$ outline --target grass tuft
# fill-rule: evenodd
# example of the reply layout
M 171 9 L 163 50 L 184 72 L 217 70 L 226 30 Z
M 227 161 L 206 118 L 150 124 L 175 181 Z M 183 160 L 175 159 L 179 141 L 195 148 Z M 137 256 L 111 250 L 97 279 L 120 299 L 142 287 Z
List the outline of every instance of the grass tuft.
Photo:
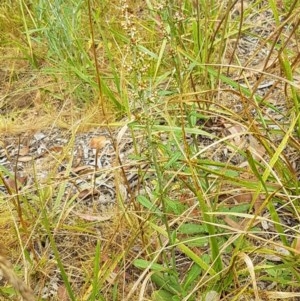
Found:
M 85 1 L 77 0 L 28 2 L 20 0 L 13 3 L 7 0 L 0 3 L 1 58 L 0 77 L 0 238 L 4 243 L 0 266 L 5 281 L 1 282 L 0 297 L 14 299 L 20 294 L 24 300 L 184 300 L 297 300 L 299 296 L 299 155 L 300 151 L 299 62 L 299 1 L 154 1 Z

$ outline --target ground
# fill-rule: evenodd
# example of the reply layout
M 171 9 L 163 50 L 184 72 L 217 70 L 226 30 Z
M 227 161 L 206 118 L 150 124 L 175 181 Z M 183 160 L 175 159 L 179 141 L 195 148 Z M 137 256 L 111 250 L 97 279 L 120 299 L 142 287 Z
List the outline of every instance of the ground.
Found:
M 195 47 L 196 25 L 193 13 L 190 18 L 177 14 L 168 18 L 169 6 L 147 7 L 126 1 L 113 1 L 111 6 L 104 6 L 110 12 L 119 5 L 120 20 L 116 20 L 116 11 L 108 22 L 113 28 L 111 36 L 98 35 L 94 46 L 89 38 L 84 47 L 90 62 L 83 56 L 79 58 L 88 67 L 82 69 L 73 66 L 77 76 L 68 77 L 53 67 L 47 57 L 54 49 L 42 47 L 35 36 L 32 40 L 35 55 L 31 57 L 14 44 L 2 43 L 2 64 L 0 68 L 0 126 L 1 224 L 2 270 L 8 271 L 4 276 L 19 274 L 33 289 L 33 294 L 44 300 L 70 300 L 94 300 L 167 300 L 172 297 L 187 300 L 189 292 L 198 300 L 234 300 L 273 300 L 277 295 L 290 300 L 299 298 L 298 256 L 299 252 L 299 189 L 300 167 L 297 100 L 299 88 L 299 19 L 292 9 L 284 13 L 282 2 L 277 3 L 281 15 L 278 23 L 267 1 L 256 3 L 250 1 L 238 2 L 227 15 L 225 2 L 220 4 L 216 18 L 207 22 L 214 25 L 205 34 L 210 42 L 202 46 L 201 57 L 194 55 L 186 45 Z M 24 300 L 32 298 L 23 282 L 13 276 L 13 281 L 3 282 L 2 298 L 17 298 L 16 291 L 24 292 Z M 98 91 L 93 66 L 94 53 L 104 85 Z M 220 35 L 225 18 L 229 16 L 234 28 Z M 171 26 L 165 23 L 173 21 L 178 32 L 185 30 L 186 35 L 175 35 Z M 22 32 L 17 29 L 10 32 L 17 41 Z M 205 58 L 205 71 L 198 61 Z M 213 280 L 218 270 L 221 276 L 218 281 Z M 151 45 L 150 38 L 161 37 Z M 11 19 L 2 22 L 9 28 Z M 140 29 L 146 30 L 149 35 L 141 35 Z M 183 12 L 196 9 L 187 6 Z M 124 104 L 120 101 L 127 97 L 129 101 Z M 214 52 L 219 45 L 224 50 Z M 119 49 L 114 53 L 108 53 L 114 48 Z

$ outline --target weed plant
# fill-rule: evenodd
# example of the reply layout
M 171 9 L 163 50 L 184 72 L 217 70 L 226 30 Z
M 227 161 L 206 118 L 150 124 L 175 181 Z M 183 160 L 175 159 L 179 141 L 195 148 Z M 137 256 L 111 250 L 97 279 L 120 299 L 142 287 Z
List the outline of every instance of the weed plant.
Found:
M 0 223 L 3 246 L 14 267 L 10 275 L 18 274 L 31 286 L 38 300 L 203 300 L 298 300 L 300 295 L 299 282 L 299 158 L 300 149 L 299 64 L 300 6 L 298 0 L 286 1 L 201 1 L 151 1 L 90 1 L 73 0 L 61 1 L 20 1 L 13 3 L 7 0 L 0 5 L 2 39 L 0 43 L 4 68 L 0 74 L 9 87 L 1 86 L 1 110 L 6 113 L 1 118 L 2 146 L 14 127 L 12 117 L 26 124 L 25 114 L 41 108 L 48 125 L 56 115 L 52 126 L 68 128 L 69 141 L 47 179 L 42 182 L 38 179 L 36 165 L 33 170 L 34 182 L 28 189 L 20 190 L 17 175 L 0 164 L 0 174 L 2 183 Z M 78 194 L 66 200 L 67 184 L 72 180 L 71 167 L 74 157 L 70 155 L 78 130 L 102 125 L 108 130 L 116 155 L 116 168 L 110 171 L 115 176 L 116 203 L 112 210 L 115 217 L 109 222 L 71 219 L 70 214 L 76 205 Z M 133 188 L 126 186 L 125 165 L 118 149 L 119 138 L 113 136 L 115 124 L 129 131 L 132 141 L 130 158 L 138 176 L 138 184 Z M 2 297 L 16 300 L 19 288 L 11 282 L 6 270 L 6 283 L 0 289 Z M 22 113 L 15 96 L 25 92 L 35 96 L 34 102 L 24 106 Z M 53 181 L 57 168 L 63 162 L 65 167 L 64 180 Z M 54 296 L 43 289 L 52 277 Z M 24 91 L 16 85 L 25 77 Z M 54 274 L 60 277 L 55 283 Z M 14 185 L 6 179 L 13 179 Z

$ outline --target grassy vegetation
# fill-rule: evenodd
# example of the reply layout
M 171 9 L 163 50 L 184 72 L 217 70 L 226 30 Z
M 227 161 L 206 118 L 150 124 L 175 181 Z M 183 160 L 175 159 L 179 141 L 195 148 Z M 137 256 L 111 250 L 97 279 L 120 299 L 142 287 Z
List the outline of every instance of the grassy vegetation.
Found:
M 300 126 L 300 44 L 300 4 L 298 0 L 266 1 L 201 1 L 64 0 L 48 1 L 2 0 L 0 6 L 1 57 L 0 76 L 0 137 L 1 157 L 12 157 L 11 141 L 19 145 L 12 170 L 1 161 L 0 166 L 1 193 L 0 198 L 0 268 L 5 279 L 0 282 L 0 300 L 19 300 L 21 294 L 24 300 L 186 300 L 300 300 L 300 234 L 299 230 Z M 85 203 L 81 193 L 71 193 L 69 187 L 75 181 L 73 163 L 76 156 L 73 151 L 78 135 L 100 129 L 104 130 L 106 139 L 96 151 L 96 159 L 106 143 L 113 149 L 114 162 L 112 166 L 98 170 L 97 165 L 89 174 L 92 183 L 108 175 L 114 179 L 114 205 L 100 206 L 92 193 L 91 200 Z M 40 179 L 40 161 L 33 161 L 26 185 L 18 173 L 19 158 L 23 150 L 22 137 L 50 128 L 60 132 L 67 141 L 53 157 L 46 178 Z M 138 184 L 132 185 L 128 170 L 135 175 Z M 123 152 L 126 139 L 127 152 Z M 57 171 L 63 165 L 63 173 Z

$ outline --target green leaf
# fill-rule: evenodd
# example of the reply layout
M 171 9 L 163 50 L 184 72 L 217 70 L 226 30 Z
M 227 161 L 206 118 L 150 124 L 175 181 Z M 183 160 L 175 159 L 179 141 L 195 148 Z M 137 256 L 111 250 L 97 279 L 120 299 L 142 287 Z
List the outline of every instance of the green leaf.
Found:
M 170 292 L 163 290 L 157 290 L 159 291 L 154 291 L 152 294 L 151 299 L 154 301 L 168 301 L 172 300 L 172 296 L 173 296 Z
M 92 291 L 90 296 L 88 300 L 92 301 L 96 300 L 96 297 L 98 293 L 100 290 L 98 284 L 98 277 L 100 269 L 100 255 L 101 257 L 100 250 L 100 240 L 98 240 L 97 243 L 95 251 L 94 266 L 93 276 L 92 283 Z
M 232 206 L 231 208 L 227 207 L 224 207 L 222 206 L 217 209 L 217 211 L 222 212 L 228 212 L 243 213 L 247 213 L 250 206 L 249 202 L 248 204 L 243 204 Z
M 151 270 L 156 271 L 166 271 L 167 269 L 167 268 L 159 264 L 145 260 L 141 259 L 135 259 L 133 263 L 135 267 L 142 269 L 145 269 L 150 267 Z
M 190 286 L 201 274 L 202 270 L 197 264 L 193 264 L 189 271 L 188 272 L 184 280 L 183 287 L 184 290 L 186 291 Z
M 157 213 L 161 215 L 162 213 L 158 208 L 157 206 L 156 206 L 147 198 L 144 196 L 140 195 L 138 196 L 137 197 L 137 201 L 146 208 L 153 212 Z
M 181 287 L 178 283 L 178 281 L 174 281 L 175 279 L 169 275 L 168 274 L 164 274 L 160 272 L 157 272 L 151 275 L 151 279 L 158 287 L 163 288 L 163 289 L 168 291 L 174 295 L 180 295 L 182 291 Z
M 198 114 L 194 111 L 192 111 L 189 116 L 190 124 L 191 127 L 195 127 L 197 123 L 197 116 Z
M 179 215 L 185 211 L 186 210 L 186 206 L 180 202 L 178 201 L 172 200 L 167 198 L 165 199 L 166 205 L 166 209 L 167 213 L 173 213 Z
M 182 134 L 182 128 L 180 127 L 164 125 L 153 125 L 152 128 L 152 130 L 156 131 L 160 131 L 168 133 L 181 134 Z M 185 132 L 188 134 L 202 135 L 210 138 L 213 139 L 217 138 L 216 136 L 209 133 L 203 130 L 196 128 L 185 128 Z M 143 129 L 147 126 L 141 124 L 133 123 L 132 126 L 134 126 L 134 129 Z
M 178 232 L 182 234 L 186 234 L 190 235 L 197 234 L 204 234 L 208 233 L 208 231 L 206 225 L 203 225 L 191 223 L 186 223 L 188 224 L 183 224 L 183 225 L 179 227 Z
M 185 241 L 185 244 L 190 247 L 206 247 L 208 245 L 209 241 L 208 237 L 206 236 L 201 236 L 203 237 L 199 237 L 191 239 Z
M 1 285 L 0 290 L 0 296 L 5 298 L 2 300 L 12 300 L 10 299 L 16 295 L 16 290 L 12 287 L 2 287 Z
M 1 165 L 0 164 L 0 169 L 1 175 L 3 171 L 4 175 L 6 175 L 10 177 L 11 178 L 13 178 L 13 173 L 8 170 L 5 166 Z
M 178 152 L 174 153 L 172 157 L 170 159 L 166 164 L 164 167 L 166 169 L 170 168 L 175 162 L 177 162 L 180 157 L 182 157 L 182 156 L 181 152 Z

